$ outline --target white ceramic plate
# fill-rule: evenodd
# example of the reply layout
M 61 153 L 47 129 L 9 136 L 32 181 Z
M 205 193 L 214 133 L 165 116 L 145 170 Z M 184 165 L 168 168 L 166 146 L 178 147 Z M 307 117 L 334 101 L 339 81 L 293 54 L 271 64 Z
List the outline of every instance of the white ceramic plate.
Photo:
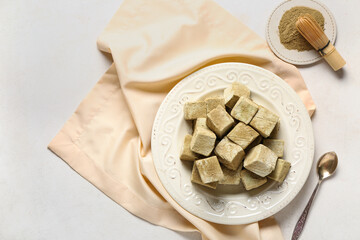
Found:
M 314 150 L 314 142 L 311 121 L 306 109 L 298 95 L 280 78 L 267 70 L 251 65 L 239 63 L 224 63 L 210 66 L 202 69 L 192 74 L 181 81 L 171 90 L 159 108 L 153 127 L 152 138 L 152 154 L 157 173 L 164 187 L 175 201 L 185 209 L 192 214 L 209 221 L 224 224 L 243 224 L 258 221 L 274 214 L 286 206 L 296 195 L 305 183 L 312 165 Z M 275 112 L 280 116 L 281 122 L 279 137 L 285 140 L 285 153 L 284 158 L 292 164 L 291 170 L 283 184 L 279 185 L 271 181 L 257 189 L 247 192 L 242 187 L 236 186 L 224 186 L 220 185 L 214 190 L 191 183 L 190 179 L 192 162 L 184 162 L 179 159 L 179 155 L 183 142 L 184 136 L 188 133 L 192 133 L 191 124 L 183 119 L 183 106 L 185 102 L 200 99 L 210 95 L 221 95 L 224 89 L 234 81 L 238 81 L 246 85 L 251 90 L 253 100 Z
M 296 50 L 288 50 L 281 44 L 279 34 L 278 26 L 282 17 L 285 12 L 293 7 L 299 6 L 303 6 L 318 10 L 324 16 L 325 22 L 325 33 L 333 45 L 335 43 L 336 35 L 336 27 L 335 20 L 329 9 L 323 4 L 313 0 L 290 0 L 284 2 L 277 7 L 273 12 L 270 17 L 266 29 L 266 37 L 268 44 L 272 50 L 278 57 L 287 62 L 298 65 L 305 65 L 313 63 L 321 60 L 321 56 L 315 50 L 305 51 L 300 52 Z

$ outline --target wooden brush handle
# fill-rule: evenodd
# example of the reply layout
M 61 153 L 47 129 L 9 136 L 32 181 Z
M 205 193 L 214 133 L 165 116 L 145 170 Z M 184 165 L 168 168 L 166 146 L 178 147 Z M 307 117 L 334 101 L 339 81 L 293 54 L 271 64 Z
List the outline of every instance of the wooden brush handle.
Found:
M 339 53 L 333 45 L 334 44 L 329 43 L 329 45 L 320 53 L 323 57 L 333 69 L 335 71 L 336 71 L 342 68 L 346 63 L 346 62 Z

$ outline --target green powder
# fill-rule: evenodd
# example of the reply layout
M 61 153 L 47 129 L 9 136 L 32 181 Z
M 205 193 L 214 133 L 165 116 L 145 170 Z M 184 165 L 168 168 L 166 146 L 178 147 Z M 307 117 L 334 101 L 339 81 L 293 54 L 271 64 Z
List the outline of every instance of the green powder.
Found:
M 301 16 L 307 13 L 313 16 L 324 31 L 324 18 L 322 14 L 318 11 L 314 9 L 306 7 L 300 6 L 298 7 L 294 7 L 284 13 L 281 19 L 278 27 L 280 36 L 280 41 L 287 49 L 292 50 L 304 51 L 314 49 L 306 40 L 297 30 L 295 24 L 299 16 Z

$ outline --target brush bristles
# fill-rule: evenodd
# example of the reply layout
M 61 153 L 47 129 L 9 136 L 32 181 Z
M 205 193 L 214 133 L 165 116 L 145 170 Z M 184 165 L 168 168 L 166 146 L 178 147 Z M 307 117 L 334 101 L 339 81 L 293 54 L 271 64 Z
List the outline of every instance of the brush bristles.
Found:
M 305 14 L 304 16 L 300 16 L 297 21 L 296 23 L 296 27 L 297 29 L 300 33 L 316 50 L 320 50 L 321 49 L 328 44 L 329 40 L 318 23 L 316 21 L 310 14 Z

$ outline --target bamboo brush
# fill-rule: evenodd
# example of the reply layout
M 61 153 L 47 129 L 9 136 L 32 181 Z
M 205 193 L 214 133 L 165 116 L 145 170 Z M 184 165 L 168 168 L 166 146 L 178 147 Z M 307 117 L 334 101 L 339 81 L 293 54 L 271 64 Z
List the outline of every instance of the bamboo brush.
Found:
M 334 71 L 336 71 L 343 67 L 346 63 L 345 61 L 338 52 L 325 34 L 322 29 L 313 17 L 309 13 L 299 17 L 296 23 L 296 27 L 299 32 L 320 54 L 328 63 L 332 67 Z

